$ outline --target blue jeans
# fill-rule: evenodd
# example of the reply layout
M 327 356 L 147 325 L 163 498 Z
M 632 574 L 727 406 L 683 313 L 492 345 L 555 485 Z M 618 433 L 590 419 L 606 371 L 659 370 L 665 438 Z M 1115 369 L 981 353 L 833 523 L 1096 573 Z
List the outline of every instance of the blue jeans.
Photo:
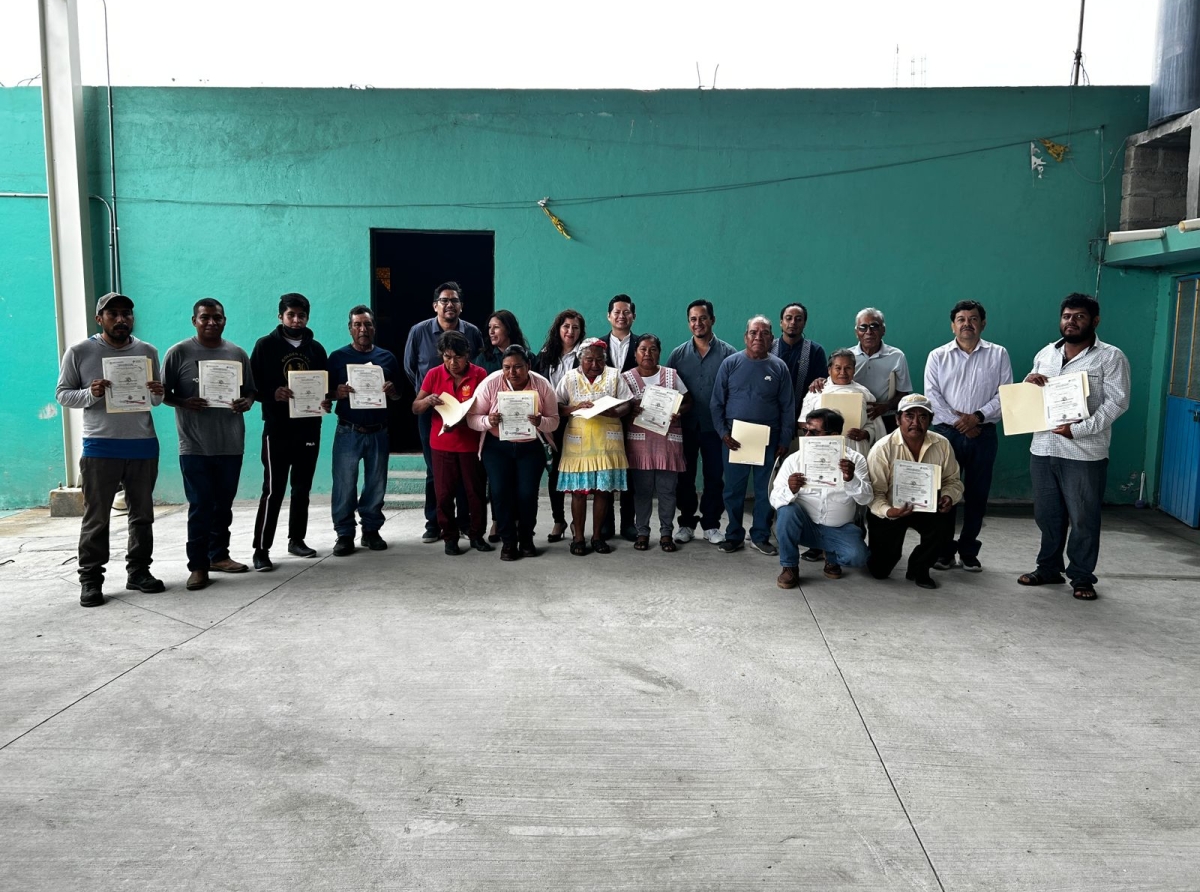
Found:
M 799 547 L 820 549 L 824 551 L 826 561 L 843 566 L 854 567 L 865 567 L 868 557 L 868 550 L 863 539 L 862 529 L 852 521 L 842 526 L 835 527 L 818 524 L 812 520 L 801 505 L 790 504 L 778 509 L 775 526 L 782 567 L 798 567 Z
M 676 498 L 679 515 L 679 526 L 694 529 L 698 522 L 703 530 L 720 529 L 720 518 L 722 509 L 723 479 L 724 468 L 721 437 L 716 431 L 689 430 L 686 426 L 683 431 L 683 445 L 687 470 L 679 475 Z M 698 465 L 701 460 L 703 471 L 703 495 L 697 498 L 696 481 Z
M 354 537 L 356 527 L 355 512 L 356 506 L 364 533 L 378 531 L 384 523 L 383 504 L 386 488 L 388 457 L 388 433 L 386 429 L 370 433 L 359 433 L 350 426 L 339 423 L 336 428 L 332 454 L 332 490 L 331 511 L 334 529 L 338 537 Z M 362 492 L 358 495 L 358 466 L 361 459 L 363 464 L 364 476 Z
M 1098 578 L 1094 574 L 1098 557 L 1101 519 L 1101 506 L 1106 480 L 1108 460 L 1086 461 L 1031 455 L 1030 470 L 1033 488 L 1035 521 L 1041 533 L 1041 543 L 1037 561 L 1037 573 L 1043 577 L 1064 573 L 1064 549 L 1069 560 L 1065 573 L 1072 584 L 1094 585 Z
M 236 496 L 243 456 L 239 455 L 208 456 L 184 454 L 179 456 L 185 494 L 189 507 L 188 513 L 186 550 L 189 571 L 207 571 L 212 563 L 230 558 L 230 528 L 232 521 L 232 504 Z
M 730 541 L 743 542 L 747 536 L 743 524 L 744 506 L 748 484 L 753 476 L 754 497 L 755 501 L 750 535 L 751 541 L 761 543 L 769 541 L 770 533 L 769 517 L 772 510 L 769 500 L 770 485 L 779 433 L 773 430 L 765 454 L 764 465 L 758 466 L 730 463 L 728 447 L 721 446 L 724 475 L 724 502 L 728 520 L 725 538 Z
M 545 453 L 539 440 L 525 443 L 502 442 L 490 433 L 485 437 L 482 459 L 491 489 L 494 514 L 498 532 L 504 545 L 532 544 L 536 522 L 541 479 L 545 468 Z
M 958 431 L 952 425 L 940 424 L 933 428 L 949 440 L 962 471 L 964 493 L 962 505 L 963 519 L 958 541 L 950 544 L 948 552 L 940 556 L 952 561 L 956 552 L 964 557 L 977 557 L 982 547 L 978 537 L 983 525 L 998 446 L 996 426 L 992 424 L 982 426 L 978 437 L 970 438 Z

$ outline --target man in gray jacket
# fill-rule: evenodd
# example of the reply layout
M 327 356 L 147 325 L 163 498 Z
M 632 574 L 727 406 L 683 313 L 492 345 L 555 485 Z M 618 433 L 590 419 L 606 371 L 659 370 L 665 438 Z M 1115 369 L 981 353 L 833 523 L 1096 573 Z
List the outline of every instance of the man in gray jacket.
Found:
M 153 547 L 153 493 L 158 471 L 159 447 L 149 407 L 163 402 L 158 353 L 152 345 L 133 337 L 134 303 L 128 296 L 108 292 L 97 301 L 95 318 L 101 332 L 67 349 L 61 363 L 55 398 L 63 407 L 83 409 L 83 451 L 80 469 L 84 508 L 78 550 L 78 571 L 81 584 L 80 605 L 87 608 L 104 604 L 103 579 L 109 556 L 110 514 L 116 494 L 123 486 L 128 507 L 127 589 L 151 593 L 164 591 L 165 585 L 150 573 Z M 139 394 L 140 366 L 146 364 L 146 389 Z M 128 382 L 118 381 L 119 398 L 114 400 L 114 376 L 128 376 Z M 107 374 L 104 360 L 110 360 Z

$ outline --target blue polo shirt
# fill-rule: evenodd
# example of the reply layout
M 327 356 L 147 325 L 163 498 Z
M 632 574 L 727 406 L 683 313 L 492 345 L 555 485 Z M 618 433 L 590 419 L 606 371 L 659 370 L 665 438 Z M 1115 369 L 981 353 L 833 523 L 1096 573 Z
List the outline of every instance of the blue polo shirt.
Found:
M 682 416 L 682 426 L 690 431 L 711 432 L 715 430 L 709 406 L 718 371 L 722 362 L 737 350 L 731 345 L 713 335 L 708 353 L 702 357 L 694 344 L 694 338 L 690 338 L 672 351 L 665 365 L 676 370 L 693 397 L 694 402 L 692 410 Z

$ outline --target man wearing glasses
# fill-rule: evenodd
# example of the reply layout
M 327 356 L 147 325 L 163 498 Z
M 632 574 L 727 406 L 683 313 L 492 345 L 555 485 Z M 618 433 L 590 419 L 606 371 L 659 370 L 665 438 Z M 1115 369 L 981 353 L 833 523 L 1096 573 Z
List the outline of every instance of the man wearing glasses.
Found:
M 869 389 L 876 401 L 868 410 L 868 418 L 872 420 L 881 417 L 888 432 L 896 430 L 896 408 L 902 398 L 913 390 L 906 357 L 902 351 L 883 342 L 886 331 L 884 314 L 876 308 L 868 307 L 858 312 L 855 322 L 855 333 L 859 343 L 850 349 L 856 360 L 855 381 Z M 815 392 L 822 391 L 827 379 L 823 377 L 815 380 L 808 390 Z
M 443 363 L 437 347 L 438 338 L 446 331 L 458 331 L 467 338 L 471 356 L 476 356 L 484 348 L 484 338 L 477 327 L 461 318 L 463 306 L 462 288 L 457 282 L 449 281 L 436 286 L 433 303 L 434 317 L 411 328 L 405 347 L 403 359 L 404 371 L 412 385 L 414 394 L 420 391 L 420 386 L 429 370 Z M 424 510 L 426 521 L 422 542 L 428 544 L 439 540 L 441 532 L 438 525 L 430 442 L 433 414 L 428 412 L 416 416 L 426 471 Z M 464 493 L 460 493 L 457 502 L 459 529 L 467 529 L 467 512 Z
M 804 453 L 799 451 L 787 457 L 777 475 L 770 497 L 771 505 L 777 510 L 776 531 L 779 544 L 781 570 L 776 583 L 782 589 L 796 588 L 799 582 L 797 555 L 801 546 L 823 551 L 825 557 L 824 576 L 830 579 L 842 578 L 842 566 L 861 567 L 867 563 L 868 553 L 861 530 L 854 522 L 857 506 L 870 504 L 873 496 L 866 459 L 858 452 L 847 448 L 839 464 L 842 475 L 842 486 L 810 484 L 803 473 Z M 799 432 L 809 437 L 841 436 L 844 426 L 843 416 L 831 409 L 818 408 L 811 411 L 806 422 L 801 422 Z

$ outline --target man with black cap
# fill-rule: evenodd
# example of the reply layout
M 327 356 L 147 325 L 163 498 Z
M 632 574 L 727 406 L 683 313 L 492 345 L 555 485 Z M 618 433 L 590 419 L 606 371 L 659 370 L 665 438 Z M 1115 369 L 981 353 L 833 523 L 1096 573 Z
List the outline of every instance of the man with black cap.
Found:
M 110 515 L 115 495 L 123 486 L 128 507 L 127 589 L 151 593 L 163 592 L 165 585 L 150 573 L 153 547 L 153 492 L 158 472 L 159 446 L 149 408 L 164 401 L 158 353 L 153 346 L 134 337 L 134 303 L 128 296 L 108 292 L 97 301 L 95 319 L 101 331 L 64 351 L 55 397 L 63 407 L 83 409 L 83 448 L 80 470 L 84 507 L 78 550 L 78 571 L 81 584 L 80 606 L 89 608 L 104 604 L 103 579 L 109 556 Z M 104 359 L 126 359 L 142 357 L 147 365 L 146 396 L 139 397 L 130 387 L 123 406 L 112 412 L 106 399 L 114 384 L 105 373 Z

